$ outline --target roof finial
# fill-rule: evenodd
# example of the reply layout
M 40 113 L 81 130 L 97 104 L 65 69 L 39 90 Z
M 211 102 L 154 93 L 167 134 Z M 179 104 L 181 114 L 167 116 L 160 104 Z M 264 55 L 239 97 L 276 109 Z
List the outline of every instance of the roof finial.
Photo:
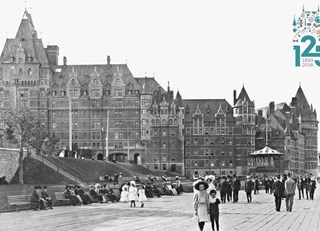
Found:
M 25 11 L 27 11 L 27 1 L 25 0 Z
M 125 60 L 126 62 L 127 65 L 127 59 Z
M 155 73 L 153 73 L 153 78 L 155 78 Z
M 304 8 L 304 4 L 303 7 L 303 13 L 305 11 Z
M 145 77 L 147 77 L 147 72 L 145 72 Z
M 168 89 L 170 86 L 170 82 L 168 80 Z
M 299 88 L 301 88 L 301 82 L 299 80 Z

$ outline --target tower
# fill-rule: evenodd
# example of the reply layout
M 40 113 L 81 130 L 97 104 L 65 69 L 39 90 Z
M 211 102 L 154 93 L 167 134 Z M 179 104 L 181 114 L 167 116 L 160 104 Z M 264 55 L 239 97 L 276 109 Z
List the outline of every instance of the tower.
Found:
M 236 99 L 236 91 L 234 91 L 234 100 L 233 113 L 236 121 L 235 124 L 235 140 L 236 144 L 235 157 L 236 173 L 239 175 L 243 175 L 248 174 L 249 170 L 249 157 L 248 159 L 249 154 L 254 152 L 255 142 L 255 108 L 254 101 L 251 101 L 246 91 L 244 86 L 243 86 L 240 93 Z

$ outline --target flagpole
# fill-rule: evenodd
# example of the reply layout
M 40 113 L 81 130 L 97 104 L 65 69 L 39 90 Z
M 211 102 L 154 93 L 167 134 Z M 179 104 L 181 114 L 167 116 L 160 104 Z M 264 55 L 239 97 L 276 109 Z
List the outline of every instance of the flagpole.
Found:
M 109 109 L 107 112 L 107 124 L 105 133 L 106 135 L 105 141 L 106 155 L 106 161 L 110 160 L 109 159 L 108 146 L 108 141 L 109 125 Z

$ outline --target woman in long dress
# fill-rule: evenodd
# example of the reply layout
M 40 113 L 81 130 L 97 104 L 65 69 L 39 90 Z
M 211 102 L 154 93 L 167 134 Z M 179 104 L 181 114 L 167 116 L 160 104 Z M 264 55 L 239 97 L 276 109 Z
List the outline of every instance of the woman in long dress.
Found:
M 138 198 L 141 203 L 141 208 L 144 207 L 144 201 L 147 201 L 147 198 L 145 194 L 145 187 L 142 185 L 141 184 L 138 192 L 139 196 L 139 198 Z
M 122 187 L 122 189 L 120 197 L 120 202 L 126 202 L 124 203 L 128 202 L 129 188 L 130 187 L 126 184 L 125 183 Z
M 130 184 L 129 190 L 129 194 L 128 197 L 129 201 L 131 201 L 130 207 L 134 206 L 135 208 L 136 206 L 135 200 L 136 202 L 138 199 L 137 190 L 136 186 L 135 181 L 131 181 Z
M 195 211 L 195 216 L 199 217 L 198 218 L 198 224 L 201 231 L 203 230 L 205 223 L 206 222 L 210 222 L 209 211 L 209 195 L 207 192 L 208 184 L 204 181 L 200 181 L 194 185 L 195 189 L 199 191 L 196 193 L 195 193 L 193 202 Z

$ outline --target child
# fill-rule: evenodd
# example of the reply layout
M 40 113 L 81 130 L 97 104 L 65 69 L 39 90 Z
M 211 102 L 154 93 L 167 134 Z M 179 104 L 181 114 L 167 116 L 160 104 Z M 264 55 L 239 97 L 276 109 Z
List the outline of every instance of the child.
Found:
M 122 186 L 122 190 L 120 196 L 120 202 L 124 202 L 124 203 L 128 202 L 128 198 L 129 192 L 128 193 L 129 187 L 129 185 L 125 184 Z
M 217 230 L 219 231 L 219 207 L 220 201 L 217 197 L 216 199 L 216 192 L 215 190 L 211 190 L 210 192 L 209 203 L 209 211 L 210 217 L 212 228 L 213 231 L 214 231 L 214 221 L 216 224 Z
M 138 200 L 137 191 L 137 189 L 134 181 L 131 181 L 130 184 L 129 191 L 128 189 L 129 193 L 128 197 L 129 201 L 131 201 L 130 207 L 136 207 L 136 205 L 135 201 Z
M 145 189 L 144 185 L 140 185 L 139 191 L 138 192 L 139 196 L 139 200 L 141 203 L 141 208 L 145 207 L 144 206 L 144 201 L 147 201 L 147 198 L 145 194 Z

